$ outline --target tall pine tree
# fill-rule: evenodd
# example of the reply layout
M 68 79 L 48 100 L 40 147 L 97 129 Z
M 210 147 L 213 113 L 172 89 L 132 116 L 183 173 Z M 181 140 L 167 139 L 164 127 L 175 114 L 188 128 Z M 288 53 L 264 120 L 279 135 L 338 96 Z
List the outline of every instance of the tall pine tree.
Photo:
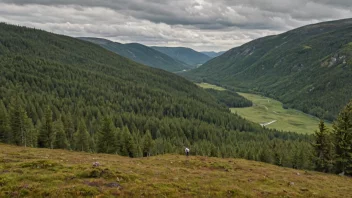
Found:
M 83 151 L 88 152 L 90 149 L 89 145 L 90 137 L 90 136 L 87 130 L 85 122 L 82 120 L 81 120 L 78 125 L 78 129 L 74 136 L 75 136 L 75 149 L 79 151 Z
M 97 148 L 99 153 L 116 153 L 117 149 L 115 136 L 113 124 L 111 119 L 107 118 L 104 118 L 102 124 L 100 131 L 98 143 L 98 147 Z
M 56 135 L 55 141 L 54 148 L 61 149 L 69 149 L 70 147 L 69 142 L 68 142 L 64 128 L 64 125 L 60 118 L 58 120 L 53 123 L 54 132 Z
M 315 168 L 317 171 L 326 172 L 331 172 L 333 165 L 333 143 L 329 131 L 325 125 L 324 121 L 322 119 L 319 124 L 319 130 L 315 131 L 314 135 L 315 139 L 315 141 L 313 144 L 314 150 L 315 150 L 314 154 L 315 160 Z
M 151 155 L 151 151 L 153 147 L 154 143 L 154 142 L 152 138 L 151 134 L 149 130 L 148 129 L 143 137 L 143 156 L 146 157 Z
M 41 126 L 40 133 L 38 139 L 38 143 L 39 147 L 46 148 L 54 148 L 55 139 L 56 137 L 55 132 L 53 128 L 52 112 L 50 107 L 48 106 L 47 105 L 45 112 L 45 116 Z
M 9 116 L 7 112 L 7 110 L 2 100 L 0 100 L 0 141 L 6 143 L 10 143 L 10 127 Z
M 340 113 L 336 121 L 334 122 L 333 127 L 333 132 L 335 140 L 335 154 L 336 156 L 335 160 L 336 162 L 335 169 L 337 173 L 341 173 L 349 175 L 352 175 L 352 99 L 347 105 Z

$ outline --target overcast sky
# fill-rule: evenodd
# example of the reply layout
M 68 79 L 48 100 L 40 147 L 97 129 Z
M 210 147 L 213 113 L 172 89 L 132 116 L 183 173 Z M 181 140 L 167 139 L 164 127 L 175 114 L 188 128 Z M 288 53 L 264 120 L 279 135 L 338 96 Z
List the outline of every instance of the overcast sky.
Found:
M 352 18 L 352 0 L 0 0 L 0 21 L 10 23 L 34 27 L 57 33 L 76 37 L 81 36 L 101 37 L 124 43 L 135 42 L 147 45 L 170 46 L 180 46 L 189 47 L 201 51 L 219 51 L 226 50 L 263 36 L 277 34 L 301 26 L 322 21 L 346 18 Z

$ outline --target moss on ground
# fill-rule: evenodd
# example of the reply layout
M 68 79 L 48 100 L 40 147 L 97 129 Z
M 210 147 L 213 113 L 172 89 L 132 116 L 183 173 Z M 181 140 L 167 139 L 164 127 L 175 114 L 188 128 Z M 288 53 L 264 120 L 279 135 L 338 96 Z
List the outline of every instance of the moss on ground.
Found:
M 352 192 L 350 188 L 352 184 L 351 178 L 308 171 L 290 169 L 257 162 L 238 159 L 225 159 L 194 156 L 188 157 L 176 155 L 167 155 L 134 159 L 114 155 L 84 153 L 58 150 L 25 148 L 0 144 L 0 197 L 114 197 L 118 196 L 131 197 L 352 197 Z M 92 164 L 98 160 L 100 167 L 93 167 Z

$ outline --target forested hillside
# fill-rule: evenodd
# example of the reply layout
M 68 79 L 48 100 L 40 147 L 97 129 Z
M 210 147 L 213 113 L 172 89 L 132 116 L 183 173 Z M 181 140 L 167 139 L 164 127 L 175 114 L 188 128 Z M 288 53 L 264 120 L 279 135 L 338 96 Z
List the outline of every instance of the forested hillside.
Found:
M 152 48 L 173 58 L 180 61 L 192 66 L 192 68 L 195 68 L 200 65 L 203 64 L 211 59 L 209 56 L 200 52 L 198 52 L 192 49 L 183 47 L 160 47 L 154 46 L 156 47 L 152 47 Z
M 135 43 L 123 44 L 115 42 L 110 41 L 105 39 L 95 38 L 83 37 L 79 39 L 91 42 L 99 45 L 106 49 L 107 49 L 120 55 L 142 64 L 152 67 L 162 69 L 167 71 L 174 72 L 186 70 L 191 68 L 191 66 L 176 59 L 176 60 L 150 47 L 141 44 Z
M 257 160 L 284 166 L 312 169 L 310 136 L 267 130 L 236 115 L 231 113 L 225 105 L 219 104 L 216 98 L 194 84 L 176 75 L 136 63 L 94 44 L 65 36 L 53 34 L 38 30 L 4 24 L 0 24 L 0 128 L 0 138 L 2 142 L 24 146 L 52 148 L 60 148 L 91 152 L 112 153 L 133 157 L 182 152 L 185 146 L 191 146 L 193 154 L 206 156 L 235 157 Z
M 196 81 L 204 81 L 225 86 L 231 86 L 243 91 L 260 93 L 279 100 L 285 104 L 285 107 L 295 108 L 316 116 L 327 119 L 332 120 L 336 117 L 339 111 L 352 97 L 352 19 L 328 22 L 305 26 L 279 35 L 264 37 L 232 49 L 220 56 L 208 62 L 202 66 L 183 75 Z

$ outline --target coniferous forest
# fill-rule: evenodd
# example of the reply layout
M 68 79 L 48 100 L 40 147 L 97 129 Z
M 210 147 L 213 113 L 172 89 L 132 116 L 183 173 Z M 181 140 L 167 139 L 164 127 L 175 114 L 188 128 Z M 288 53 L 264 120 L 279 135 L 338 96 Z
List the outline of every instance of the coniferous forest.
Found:
M 231 100 L 220 101 L 216 92 L 203 90 L 187 80 L 173 74 L 136 63 L 88 42 L 39 30 L 4 24 L 0 25 L 0 142 L 22 146 L 116 154 L 132 157 L 139 157 L 169 153 L 182 153 L 185 146 L 190 147 L 192 155 L 224 157 L 235 157 L 266 162 L 282 166 L 306 169 L 315 169 L 316 147 L 312 146 L 314 136 L 270 130 L 248 121 L 229 111 L 227 106 L 250 106 L 251 102 L 236 96 L 232 97 L 228 96 Z M 346 149 L 347 145 L 336 146 L 336 159 L 333 163 L 341 163 L 342 171 L 352 164 L 342 157 L 350 154 L 337 152 Z M 336 124 L 336 137 L 340 137 L 338 131 L 342 126 Z M 344 131 L 351 136 L 351 124 Z

